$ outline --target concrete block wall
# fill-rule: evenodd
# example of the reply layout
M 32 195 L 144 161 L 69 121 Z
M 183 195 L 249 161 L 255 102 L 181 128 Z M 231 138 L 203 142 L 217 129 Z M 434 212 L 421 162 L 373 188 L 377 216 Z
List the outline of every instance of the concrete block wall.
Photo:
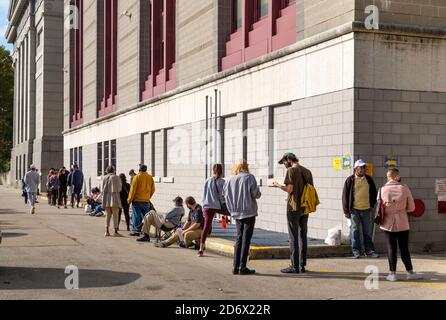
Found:
M 340 26 L 348 22 L 354 21 L 355 17 L 355 0 L 339 0 L 335 1 L 331 0 L 320 0 L 316 1 L 312 0 L 296 0 L 297 10 L 297 40 L 300 41 L 336 27 Z
M 435 250 L 446 248 L 446 215 L 437 213 L 437 197 L 435 193 L 435 180 L 446 178 L 446 92 L 435 92 L 369 89 L 356 89 L 357 96 L 355 103 L 355 157 L 361 157 L 374 164 L 374 177 L 378 186 L 385 183 L 384 157 L 389 154 L 399 157 L 402 179 L 410 188 L 414 197 L 422 200 L 426 205 L 426 214 L 420 218 L 411 218 L 411 245 L 415 248 L 419 249 L 430 243 L 434 243 Z M 382 239 L 383 235 L 379 233 L 378 240 Z
M 446 28 L 446 2 L 442 0 L 411 1 L 407 0 L 382 0 L 378 1 L 366 0 L 356 0 L 356 12 L 355 16 L 357 21 L 364 21 L 369 14 L 364 12 L 365 8 L 370 5 L 375 5 L 379 8 L 380 14 L 380 23 L 384 23 L 408 25 L 412 25 L 424 27 Z
M 176 25 L 177 30 L 176 41 L 177 86 L 180 86 L 184 84 L 218 72 L 219 62 L 217 58 L 218 44 L 218 37 L 216 37 L 216 30 L 218 18 L 218 1 L 212 0 L 191 1 L 187 0 L 178 0 L 176 11 L 177 12 Z

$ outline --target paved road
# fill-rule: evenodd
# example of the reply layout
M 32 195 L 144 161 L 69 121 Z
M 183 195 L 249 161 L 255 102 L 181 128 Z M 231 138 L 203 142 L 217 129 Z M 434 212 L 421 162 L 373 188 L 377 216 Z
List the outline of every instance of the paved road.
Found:
M 415 256 L 414 263 L 418 271 L 423 272 L 428 280 L 421 282 L 409 282 L 403 281 L 396 283 L 379 282 L 380 290 L 367 290 L 364 285 L 365 276 L 364 271 L 367 265 L 375 265 L 382 271 L 380 280 L 386 273 L 387 260 L 317 259 L 310 261 L 310 272 L 304 275 L 281 275 L 278 270 L 288 264 L 285 260 L 267 260 L 253 261 L 250 265 L 260 273 L 255 276 L 232 276 L 231 271 L 231 259 L 210 254 L 204 258 L 197 258 L 195 251 L 176 248 L 159 249 L 147 244 L 137 244 L 133 238 L 104 238 L 104 219 L 86 216 L 80 209 L 57 210 L 41 203 L 36 216 L 31 216 L 17 192 L 0 186 L 0 227 L 4 233 L 3 242 L 0 246 L 0 299 L 226 299 L 431 299 L 446 299 L 446 254 Z M 65 290 L 65 268 L 69 265 L 76 265 L 79 269 L 79 290 Z

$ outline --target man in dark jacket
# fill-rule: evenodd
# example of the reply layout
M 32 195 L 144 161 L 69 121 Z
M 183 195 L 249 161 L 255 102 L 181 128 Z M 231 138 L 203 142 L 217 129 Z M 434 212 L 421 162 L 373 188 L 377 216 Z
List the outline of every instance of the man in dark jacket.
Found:
M 342 200 L 345 217 L 351 221 L 351 227 L 352 249 L 354 258 L 360 258 L 362 254 L 361 245 L 360 228 L 362 231 L 364 242 L 365 254 L 370 257 L 375 258 L 379 257 L 375 250 L 370 231 L 372 212 L 377 200 L 377 190 L 374 182 L 372 178 L 365 174 L 366 164 L 363 160 L 358 160 L 354 165 L 355 174 L 347 178 L 344 186 Z
M 83 187 L 84 177 L 82 171 L 80 171 L 78 165 L 74 163 L 73 167 L 74 171 L 70 174 L 71 176 L 69 180 L 70 180 L 72 190 L 71 199 L 71 207 L 74 208 L 74 200 L 76 197 L 76 207 L 79 208 L 79 204 L 81 199 L 81 192 Z

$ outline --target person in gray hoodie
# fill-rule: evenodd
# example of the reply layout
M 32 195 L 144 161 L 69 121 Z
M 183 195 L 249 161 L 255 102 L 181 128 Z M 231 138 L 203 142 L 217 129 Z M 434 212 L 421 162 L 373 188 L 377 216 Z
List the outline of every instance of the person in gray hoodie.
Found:
M 35 165 L 31 165 L 30 170 L 25 174 L 24 181 L 26 185 L 25 190 L 28 194 L 28 201 L 31 207 L 30 212 L 31 214 L 35 214 L 35 203 L 36 203 L 38 187 L 40 182 L 40 176 L 36 171 L 36 167 Z
M 253 235 L 256 218 L 258 212 L 257 199 L 261 198 L 261 193 L 255 177 L 249 171 L 249 166 L 246 160 L 240 160 L 234 167 L 232 172 L 233 176 L 226 182 L 223 189 L 223 193 L 225 198 L 228 210 L 236 221 L 237 233 L 237 239 L 234 248 L 233 274 L 247 275 L 254 274 L 256 270 L 247 269 L 247 263 L 251 240 Z

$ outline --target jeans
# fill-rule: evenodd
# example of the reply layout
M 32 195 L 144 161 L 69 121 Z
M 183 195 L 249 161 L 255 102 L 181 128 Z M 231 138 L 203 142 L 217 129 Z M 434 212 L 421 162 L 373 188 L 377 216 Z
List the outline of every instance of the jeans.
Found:
M 246 269 L 249 252 L 251 241 L 253 235 L 256 217 L 251 217 L 253 218 L 249 218 L 238 220 L 236 220 L 237 234 L 237 239 L 234 247 L 233 270 L 241 270 Z
M 351 220 L 352 250 L 354 255 L 360 255 L 362 250 L 361 249 L 361 245 L 360 230 L 362 226 L 362 231 L 364 242 L 365 254 L 373 253 L 375 250 L 374 245 L 372 240 L 370 232 L 371 220 L 371 209 L 363 210 L 359 210 L 353 209 L 351 216 Z
M 291 266 L 297 269 L 301 266 L 305 268 L 307 261 L 307 251 L 308 243 L 307 239 L 308 223 L 309 216 L 304 214 L 302 210 L 295 212 L 288 212 L 287 215 L 288 226 L 290 245 L 290 250 Z M 299 250 L 299 238 L 302 244 L 302 248 L 303 249 Z
M 81 191 L 75 190 L 74 189 L 71 195 L 71 206 L 74 207 L 75 202 L 75 198 L 76 200 L 77 205 L 79 205 L 81 198 Z
M 119 210 L 119 216 L 118 220 L 120 223 L 121 219 L 122 212 L 124 212 L 126 224 L 129 229 L 130 225 L 130 221 L 129 206 L 122 206 L 124 207 Z M 119 222 L 118 225 L 119 227 Z
M 58 200 L 58 205 L 60 206 L 65 205 L 63 206 L 67 206 L 67 190 L 65 188 L 61 188 L 59 189 Z
M 149 212 L 151 207 L 150 203 L 134 202 L 132 204 L 132 231 L 136 232 L 140 232 L 141 230 L 144 216 Z
M 28 192 L 27 195 L 28 202 L 29 204 L 32 208 L 35 207 L 35 202 L 37 198 L 37 193 L 33 192 Z
M 410 252 L 409 251 L 409 231 L 405 231 L 401 232 L 385 232 L 385 234 L 387 239 L 388 253 L 389 267 L 391 272 L 396 272 L 397 266 L 397 256 L 398 244 L 399 246 L 402 260 L 405 266 L 407 271 L 412 271 L 413 269 Z

